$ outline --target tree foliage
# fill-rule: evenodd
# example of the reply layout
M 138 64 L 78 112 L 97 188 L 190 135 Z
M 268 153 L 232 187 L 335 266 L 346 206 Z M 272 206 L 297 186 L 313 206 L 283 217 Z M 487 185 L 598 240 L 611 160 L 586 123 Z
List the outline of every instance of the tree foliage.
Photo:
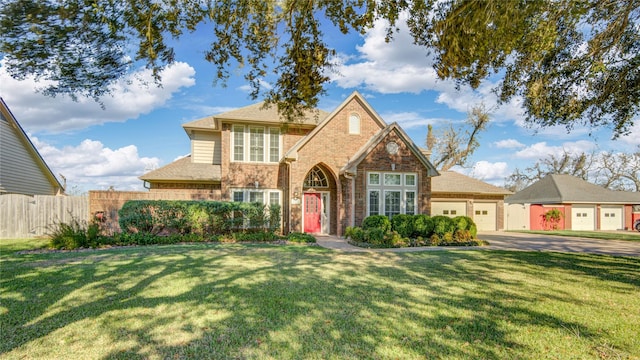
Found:
M 564 151 L 560 154 L 552 154 L 539 160 L 533 165 L 522 170 L 517 168 L 507 179 L 506 186 L 510 191 L 519 191 L 550 174 L 568 174 L 612 190 L 640 192 L 640 146 L 634 152 L 624 153 L 601 152 L 597 153 L 580 153 L 574 154 Z
M 465 166 L 468 160 L 473 153 L 480 145 L 478 138 L 481 132 L 485 130 L 490 119 L 490 115 L 482 103 L 475 106 L 468 112 L 468 116 L 463 126 L 456 128 L 451 124 L 446 128 L 436 132 L 431 125 L 428 125 L 428 130 L 426 142 L 427 150 L 431 153 L 430 160 L 434 166 L 440 170 L 444 171 L 448 170 L 454 166 Z
M 51 95 L 64 93 L 98 98 L 109 90 L 109 85 L 126 74 L 134 61 L 142 61 L 159 78 L 162 68 L 176 60 L 168 39 L 179 39 L 200 26 L 212 29 L 211 43 L 204 56 L 216 68 L 216 79 L 225 82 L 235 66 L 243 67 L 246 80 L 252 85 L 254 98 L 264 93 L 268 102 L 277 104 L 283 113 L 293 119 L 304 108 L 313 108 L 325 90 L 335 51 L 328 44 L 321 27 L 331 24 L 343 32 L 365 33 L 379 19 L 388 20 L 387 39 L 391 42 L 401 20 L 406 21 L 416 44 L 427 47 L 435 56 L 435 68 L 442 79 L 450 78 L 475 88 L 497 74 L 503 77 L 496 90 L 501 101 L 522 97 L 528 121 L 542 126 L 563 125 L 570 129 L 578 124 L 611 126 L 616 136 L 627 133 L 639 108 L 640 90 L 640 0 L 562 0 L 554 1 L 454 0 L 446 1 L 424 0 L 310 0 L 222 0 L 218 1 L 174 0 L 141 1 L 131 0 L 0 0 L 0 50 L 5 56 L 5 65 L 13 76 L 19 78 L 30 75 L 54 81 L 45 85 L 44 92 Z M 273 70 L 277 79 L 271 90 L 263 91 L 260 81 Z

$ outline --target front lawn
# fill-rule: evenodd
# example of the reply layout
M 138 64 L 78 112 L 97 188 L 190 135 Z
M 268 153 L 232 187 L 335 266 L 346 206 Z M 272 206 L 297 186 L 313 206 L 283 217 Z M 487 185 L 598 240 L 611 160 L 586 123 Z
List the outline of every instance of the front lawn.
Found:
M 15 359 L 136 359 L 235 358 L 268 359 L 409 359 L 439 358 L 454 359 L 626 358 L 637 359 L 640 354 L 640 340 L 637 332 L 640 321 L 640 259 L 590 255 L 532 252 L 480 251 L 448 251 L 405 253 L 340 253 L 316 247 L 226 244 L 169 245 L 72 252 L 18 254 L 7 241 L 0 241 L 0 330 L 0 358 Z
M 508 230 L 514 232 L 548 235 L 564 236 L 588 238 L 610 240 L 614 240 L 635 241 L 640 242 L 640 232 L 621 231 L 619 232 L 595 231 L 584 231 L 562 230 Z

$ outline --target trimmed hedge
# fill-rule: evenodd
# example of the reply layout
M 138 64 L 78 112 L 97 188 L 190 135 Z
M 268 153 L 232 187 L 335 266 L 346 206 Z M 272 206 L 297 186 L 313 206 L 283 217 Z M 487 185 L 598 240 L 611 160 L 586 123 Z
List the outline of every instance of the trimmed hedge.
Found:
M 468 246 L 487 245 L 484 241 L 476 239 L 477 231 L 476 225 L 470 217 L 462 216 L 451 218 L 441 215 L 432 217 L 422 214 L 414 215 L 398 214 L 389 219 L 383 215 L 376 215 L 368 217 L 363 220 L 362 227 L 346 227 L 345 236 L 353 245 L 364 247 L 396 247 L 419 246 Z
M 273 232 L 279 228 L 281 210 L 279 205 L 272 205 L 268 207 L 260 203 L 221 202 L 213 201 L 179 201 L 157 200 L 132 200 L 125 203 L 118 213 L 120 229 L 125 233 L 145 233 L 166 235 L 171 234 L 228 234 L 234 232 L 253 232 L 266 231 Z

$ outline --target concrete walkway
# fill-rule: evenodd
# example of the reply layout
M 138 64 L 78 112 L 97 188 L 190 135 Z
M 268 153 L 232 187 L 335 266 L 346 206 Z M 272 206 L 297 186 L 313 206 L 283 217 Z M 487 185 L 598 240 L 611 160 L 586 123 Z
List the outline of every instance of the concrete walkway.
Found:
M 640 257 L 640 242 L 626 241 L 592 239 L 572 237 L 505 232 L 488 232 L 478 234 L 478 238 L 488 241 L 490 246 L 472 247 L 423 247 L 380 249 L 369 249 L 361 248 L 348 244 L 346 240 L 335 236 L 323 235 L 316 236 L 318 245 L 330 249 L 347 252 L 406 252 L 429 251 L 464 250 L 499 250 L 522 251 L 544 251 L 601 254 L 607 255 Z

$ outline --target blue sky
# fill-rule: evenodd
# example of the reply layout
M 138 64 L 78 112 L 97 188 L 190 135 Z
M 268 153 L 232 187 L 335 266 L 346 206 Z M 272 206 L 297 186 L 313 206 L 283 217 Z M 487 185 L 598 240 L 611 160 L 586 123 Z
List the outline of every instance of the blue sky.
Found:
M 203 53 L 211 40 L 205 27 L 197 32 L 186 36 L 175 44 L 177 62 L 164 71 L 161 89 L 152 85 L 149 72 L 141 68 L 133 70 L 130 78 L 116 85 L 111 95 L 103 98 L 106 110 L 87 98 L 76 103 L 65 97 L 50 98 L 41 95 L 35 89 L 42 85 L 31 79 L 17 81 L 10 78 L 0 60 L 0 94 L 54 172 L 65 176 L 71 191 L 78 193 L 94 189 L 142 190 L 142 182 L 137 177 L 150 170 L 165 165 L 190 152 L 189 139 L 180 126 L 189 121 L 251 104 L 260 100 L 250 100 L 248 87 L 240 69 L 232 68 L 232 76 L 224 87 L 214 83 L 215 68 L 204 60 Z M 398 122 L 418 146 L 424 146 L 428 123 L 438 129 L 464 121 L 470 108 L 482 102 L 493 111 L 489 128 L 479 138 L 481 144 L 466 168 L 456 170 L 498 186 L 517 168 L 521 169 L 548 155 L 562 152 L 601 151 L 630 152 L 640 145 L 640 120 L 636 122 L 629 135 L 612 142 L 610 129 L 590 129 L 577 127 L 569 134 L 563 127 L 542 129 L 530 128 L 524 123 L 518 99 L 496 108 L 496 99 L 491 90 L 495 83 L 488 82 L 475 91 L 468 88 L 456 89 L 453 82 L 437 80 L 426 50 L 413 45 L 406 29 L 402 29 L 391 43 L 384 43 L 385 26 L 378 26 L 364 35 L 343 35 L 332 29 L 325 31 L 338 53 L 338 65 L 319 107 L 330 112 L 355 90 L 361 92 L 387 123 Z M 274 78 L 264 78 L 266 88 Z

